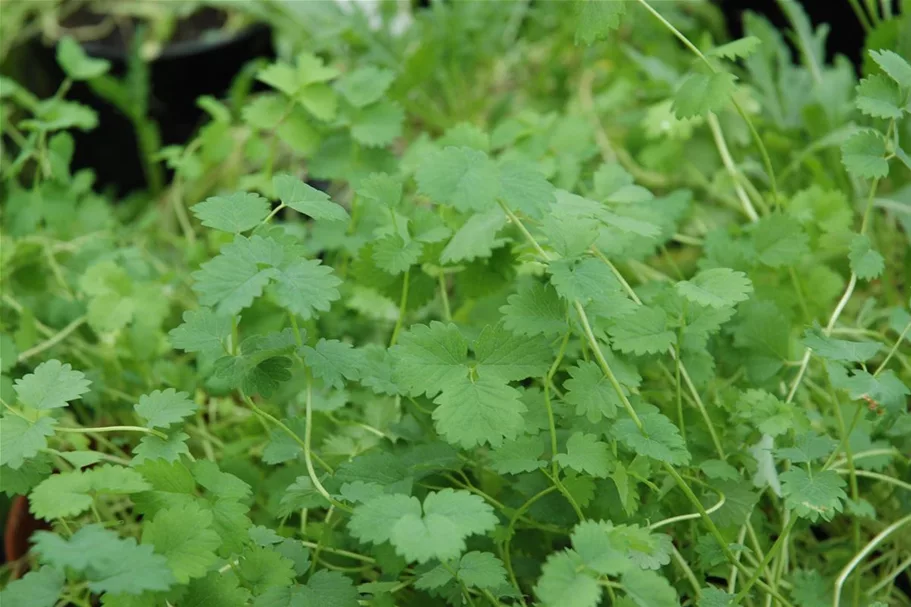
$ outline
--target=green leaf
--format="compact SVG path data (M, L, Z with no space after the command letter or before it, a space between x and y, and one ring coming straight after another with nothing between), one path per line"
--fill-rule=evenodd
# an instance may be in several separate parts
M907 89L911 88L911 66L906 60L896 53L890 50L884 50L872 50L868 53L884 72L903 88Z
M737 408L739 415L753 424L763 433L773 437L788 433L797 426L798 416L797 410L792 404L783 402L771 394L762 390L750 389L743 393L737 402ZM739 480L738 476L730 480Z
M397 552L408 560L423 563L432 559L447 560L457 558L465 548L465 537L490 531L498 522L493 510L483 499L466 491L444 490L427 494L422 507L417 498L396 494L376 497L356 507L349 524L349 529L353 536L364 542L378 544L387 541L391 542Z
M61 569L71 569L79 573L88 583L88 588L96 593L104 593L137 595L144 592L168 590L175 581L165 557L154 553L151 546L138 545L133 538L121 538L113 531L105 529L99 525L92 524L82 527L66 540L55 534L43 531L37 532L34 537L34 549L39 555L39 560Z
M812 477L804 470L800 468L794 467L779 476L782 483L782 491L788 507L794 509L797 515L814 522L821 518L827 521L843 509L843 501L847 496L842 488L847 484L838 474L831 470L815 472Z
M814 351L816 355L830 360L852 362L864 362L869 360L879 352L882 348L881 344L874 342L857 342L832 338L824 334L818 326L809 329L804 333L803 343Z
M808 237L798 224L784 214L777 213L762 218L753 225L752 240L760 261L766 265L773 267L797 264L803 257L809 253L809 241Z
M344 98L352 105L356 107L362 107L379 101L393 82L395 75L391 70L377 68L372 66L365 66L343 75L338 81L337 88Z
M734 595L728 593L718 588L712 587L706 587L701 589L701 596L698 602L698 607L734 607L733 599Z
M570 302L578 300L584 305L593 300L598 301L620 290L620 285L607 266L599 260L589 257L581 259L571 259L552 261L547 268L551 275L551 282L559 295Z
M172 424L179 422L197 411L198 405L192 401L186 392L177 392L173 387L163 391L156 390L147 395L140 396L139 401L134 407L136 413L146 421L145 425L149 428L166 428Z
M499 172L496 165L485 153L466 147L448 147L443 150L435 153L425 160L418 169L416 176L419 192L439 203L450 205L461 211L483 211L493 208L500 193L500 185Z
M43 449L47 447L47 437L54 434L55 419L48 417L43 417L32 423L23 418L10 414L0 418L0 443L2 447L0 451L0 464L15 470L20 468L39 453Z
M166 439L155 436L147 435L140 439L139 443L133 450L133 456L132 465L138 465L145 461L159 459L171 462L178 461L183 455L190 456L190 452L186 442L191 437L183 432L175 432Z
M254 603L254 607L357 607L359 603L359 594L349 578L343 574L335 571L320 570L314 573L305 586L296 585L288 588L273 587L258 597Z
M631 543L622 532L623 527L614 527L610 522L588 520L581 522L574 527L571 537L573 547L586 566L602 575L619 575L633 566L630 559Z
M373 258L378 267L392 275L398 275L404 272L417 263L423 251L423 245L415 240L405 240L400 234L390 234L375 242L373 248Z
M622 404L616 391L598 365L592 361L579 361L576 366L572 367L568 370L571 378L564 383L565 392L564 401L568 404L574 406L576 415L584 415L592 423L597 423L603 418L612 419L616 417L617 409Z
M251 590L254 595L260 595L272 588L278 588L287 587L295 577L294 566L293 562L270 548L254 547L246 549L238 565L237 572L243 584Z
M533 218L540 218L555 199L554 192L554 186L530 163L519 161L509 161L502 164L499 168L501 196L508 207Z
M64 587L66 580L65 575L58 569L49 566L45 566L28 573L20 579L10 581L6 587L0 592L0 603L6 607L54 607Z
M596 607L600 602L602 591L597 581L589 574L585 572L585 565L580 556L573 551L567 550L549 555L542 569L542 574L535 588L535 593L545 607Z
M857 108L866 115L876 118L889 119L900 119L903 114L901 93L894 83L884 76L876 74L863 79L856 88L857 97L856 102Z
M222 248L220 254L202 265L200 270L191 275L195 281L193 288L198 294L200 303L207 306L214 306L217 313L231 316L250 306L256 298L261 296L265 287L278 275L278 271L271 262L281 259L280 245L275 241L256 236L249 239L238 235L232 243Z
M77 470L52 475L36 486L30 497L30 511L38 517L47 520L75 516L89 509L93 502L93 494L127 494L143 492L152 489L140 473L134 470L108 464L83 471Z
M789 460L792 464L801 463L807 463L827 457L833 451L837 444L837 442L827 436L822 436L811 431L800 434L795 441L794 446L778 449L775 453L778 458Z
M509 330L520 335L554 337L566 331L567 326L565 309L558 296L556 291L549 285L534 281L523 285L517 293L510 295L507 299L507 303L498 310L502 313L504 326Z
M863 280L869 280L880 277L886 265L881 254L872 248L872 244L868 236L862 234L858 234L852 238L848 255L852 272L859 278Z
M399 104L391 101L382 101L356 111L353 113L350 133L353 139L367 147L375 147L389 145L397 138L401 136L406 113Z
M459 579L468 587L484 589L495 589L507 583L506 578L506 571L501 560L489 552L472 551L463 555L459 562L457 573Z
M21 403L34 409L45 410L66 407L69 401L79 399L81 395L89 391L90 382L82 372L73 370L69 364L64 364L57 360L49 360L38 365L33 372L16 381L14 387Z
M622 0L578 0L576 4L576 18L575 43L589 45L600 39L606 39L611 32L619 28L621 21L621 17L626 13L626 2Z
M709 75L696 73L689 75L674 95L673 104L673 112L678 119L693 118L699 116L705 116L710 112L715 112L724 107L734 92L736 79L732 74L725 72L717 72Z
M566 445L567 453L558 453L554 458L562 467L570 468L597 478L606 478L610 472L609 464L612 460L608 444L598 440L596 435L576 432L568 440Z
M639 416L644 428L641 432L632 419L624 419L615 423L612 429L614 436L634 452L643 456L674 465L683 465L689 462L690 455L677 427L663 414L655 412L648 412Z
M218 559L215 550L221 545L221 539L212 528L212 514L195 504L188 504L184 506L160 510L151 521L146 521L143 526L142 543L152 545L156 553L164 555L178 583L186 583L191 579L205 576L208 570Z
M550 345L542 338L521 336L506 330L503 324L493 326L487 325L473 345L477 364L476 371L483 378L496 378L506 381L522 380L531 377L543 376L550 367L552 357Z
M504 440L511 440L517 437L524 427L523 414L527 409L520 399L520 393L496 376L484 375L472 381L466 375L448 384L434 401L438 406L433 413L437 431L450 443L467 449L478 445L489 444L497 448Z
M250 230L260 225L270 212L270 205L268 200L258 194L240 192L227 195L209 197L204 201L193 206L191 210L204 226L225 232L238 233Z
M646 571L633 569L623 574L621 581L626 594L639 607L677 607L680 603L676 592L666 578L652 571Z
M339 389L343 388L345 379L353 381L359 379L362 362L362 352L353 348L350 344L335 340L328 340L321 338L314 347L305 346L301 349L305 360L315 377L322 379L326 385Z
M889 171L888 162L885 158L886 150L885 142L880 134L872 129L858 131L845 141L841 147L843 164L852 175L869 179L885 177Z
M172 330L168 333L172 347L189 352L199 352L208 354L227 353L224 343L231 334L231 328L232 322L230 317L216 314L212 309L203 307L196 310L184 311L182 324Z
M482 258L490 257L494 249L502 245L506 241L495 236L506 225L506 216L500 208L493 208L486 212L473 215L455 233L440 255L440 259L443 264L452 264Z
M458 383L466 378L468 374L467 355L468 343L455 325L432 321L429 326L417 324L401 335L398 344L389 349L393 362L396 381L408 394L415 396L426 394L429 398L437 395L444 387Z
M492 469L501 474L519 474L523 472L532 472L543 467L547 464L540 458L546 449L546 444L541 435L519 437L514 440L505 442L499 447L490 451L488 457Z
M694 303L718 309L734 305L749 298L749 294L753 291L752 283L743 272L739 272L726 268L714 268L700 272L690 280L676 283L675 288L686 299Z
M337 287L343 282L334 273L333 268L322 264L320 260L311 260L301 259L292 262L276 275L274 291L276 301L284 308L306 320L316 317L318 312L325 312L329 310L332 303L341 297Z
M249 600L249 591L239 586L239 582L236 576L224 574L217 571L211 571L204 577L196 579L190 581L185 595L181 601L181 607L247 607Z
M385 206L391 209L398 206L402 196L403 182L400 176L383 173L372 173L360 183L357 192L359 196Z
M755 36L747 36L710 49L706 54L710 56L719 57L730 60L742 59L751 56L761 45L763 41Z
M608 331L612 339L612 346L616 349L626 353L633 353L637 355L654 354L667 351L676 341L676 334L667 327L667 316L663 309L644 306L640 306L631 314L624 317L622 321L610 327Z
M339 205L331 201L330 196L324 192L305 183L300 179L288 174L281 174L273 177L272 181L275 192L283 204L301 213L309 216L316 220L337 221L348 221L350 217L347 211Z
M110 62L103 59L88 56L80 44L70 36L65 36L57 42L57 60L68 77L77 81L90 80L106 74L110 68Z

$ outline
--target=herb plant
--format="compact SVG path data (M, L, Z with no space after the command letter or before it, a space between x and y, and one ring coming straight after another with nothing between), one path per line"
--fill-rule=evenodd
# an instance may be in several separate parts
M436 3L402 35L366 27L355 13L341 23L337 38L291 37L292 54L255 71L260 93L241 80L233 99L200 101L213 118L192 141L156 153L175 175L161 197L117 207L93 191L90 171L70 172L71 128L92 128L93 110L59 95L42 101L4 80L4 129L18 149L4 161L1 463L5 493L28 496L30 512L50 526L31 537L30 572L0 592L4 605L206 606L509 605L560 607L903 605L910 603L911 321L909 301L911 67L903 50L909 19L856 6L869 33L861 80L844 58L826 61L824 28L813 29L797 3L784 2L796 54L764 18L748 13L743 38L721 43L707 4L586 1L574 3ZM74 45L59 59L71 79L101 79L106 69Z

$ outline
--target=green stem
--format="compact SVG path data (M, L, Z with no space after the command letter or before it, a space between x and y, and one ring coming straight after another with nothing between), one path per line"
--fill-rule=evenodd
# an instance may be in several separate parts
M510 546L516 523L532 505L542 498L556 490L557 486L551 485L530 498L518 508L510 519L504 544L503 552L504 562L512 584L518 593L521 603L525 605L524 595L519 585L512 566L511 557Z
M787 541L788 536L791 530L798 520L798 516L792 516L776 540L752 575L747 581L732 601L732 604L739 604L749 591L752 586L758 581L763 569L765 569Z
M58 432L89 434L94 433L125 432L136 432L153 435L164 440L168 438L166 434L155 430L143 427L122 425L123 426L93 427L80 428L56 427L53 429Z
M872 28L870 21L868 16L857 0L848 0L851 6L860 23L864 30L865 34L869 32Z
M440 272L438 279L442 304L443 306L444 320L448 322L452 322L452 318L446 281L446 277L444 273Z
M911 329L911 321L905 327L883 361L878 366L873 375L876 376L882 371L891 359L894 356L905 337Z
M842 588L847 578L863 559L884 540L903 526L911 522L911 514L910 514L891 524L871 540L845 567L841 572L836 580L833 603L833 607L839 607Z
M58 332L46 340L23 352L17 357L17 362L21 363L31 357L41 353L53 347L65 339L85 323L87 319L86 316L80 316Z
M409 292L410 272L410 268L405 271L398 312L398 316L390 341L389 348L395 345L403 324L406 313Z

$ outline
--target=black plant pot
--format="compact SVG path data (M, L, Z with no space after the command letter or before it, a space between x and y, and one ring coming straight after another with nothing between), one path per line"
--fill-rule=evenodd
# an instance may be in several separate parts
M149 117L158 124L162 145L185 144L204 120L205 113L196 103L199 96L208 95L219 97L228 91L234 79L247 63L259 57L274 57L271 28L257 23L229 37L212 40L189 40L169 44L149 65ZM75 143L74 168L92 168L95 172L99 188L112 187L120 194L148 186L138 149L136 133L129 119L108 102L100 98L84 83L74 83L67 97L93 107L98 113L99 125L90 132L74 132ZM42 45L37 41L25 64L39 68L26 70L28 85L40 95L52 94L65 78L55 59L56 48ZM87 54L111 61L113 75L121 78L127 71L127 54L122 45L103 42L91 42L82 44Z

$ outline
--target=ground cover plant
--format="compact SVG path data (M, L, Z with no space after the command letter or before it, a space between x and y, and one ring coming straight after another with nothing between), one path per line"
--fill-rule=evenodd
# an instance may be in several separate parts
M862 66L825 54L826 27L814 28L796 3L781 2L792 30L780 33L759 15L746 14L742 39L727 39L709 3L585 2L434 3L401 32L390 12L378 25L327 3L305 4L303 16L274 23L286 36L279 59L247 70L227 98L199 100L211 117L192 140L154 154L174 176L162 194L138 193L119 203L94 189L91 170L71 171L72 131L96 126L92 108L66 98L72 80L138 94L137 76L120 81L72 40L59 44L58 59L68 78L52 98L39 99L7 78L0 88L7 148L3 158L0 486L9 495L27 496L29 510L48 527L30 536L29 573L4 582L3 606L206 606L507 605L567 607L906 605L911 603L911 414L911 271L911 78L909 21L884 4L852 2L869 35Z

